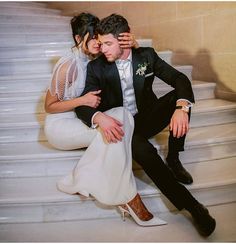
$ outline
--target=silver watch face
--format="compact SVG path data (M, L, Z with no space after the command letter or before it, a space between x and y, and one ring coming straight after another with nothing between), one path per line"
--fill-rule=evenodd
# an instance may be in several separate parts
M189 112L189 106L182 106L182 110L186 112Z

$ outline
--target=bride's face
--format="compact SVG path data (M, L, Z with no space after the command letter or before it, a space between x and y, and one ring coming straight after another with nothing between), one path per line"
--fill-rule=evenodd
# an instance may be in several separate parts
M87 45L89 53L95 55L99 53L100 51L100 46L98 40L95 38L91 39L87 44Z

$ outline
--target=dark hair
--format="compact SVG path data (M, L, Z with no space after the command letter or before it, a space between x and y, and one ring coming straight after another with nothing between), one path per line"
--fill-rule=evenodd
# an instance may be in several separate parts
M89 36L87 42L93 38L96 33L95 31L96 31L97 24L99 23L99 19L95 16L89 13L82 13L77 16L74 16L71 20L71 25L73 38L76 46L78 45L76 40L74 36L79 35L81 39L82 42L84 38L84 36L87 34L85 33L89 33Z
M111 14L111 15L101 20L97 27L97 33L101 35L112 34L116 38L118 37L120 33L125 32L130 32L130 28L127 21L123 16L116 14Z

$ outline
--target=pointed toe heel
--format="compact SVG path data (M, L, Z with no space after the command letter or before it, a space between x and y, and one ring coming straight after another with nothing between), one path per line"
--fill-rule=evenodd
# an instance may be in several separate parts
M129 214L137 224L144 227L153 226L166 225L167 223L167 222L155 216L151 219L147 221L140 220L138 216L136 214L128 204L126 204L124 205L128 208L126 209L122 208L124 207L119 206L119 208L121 212L123 221L125 221L125 214Z

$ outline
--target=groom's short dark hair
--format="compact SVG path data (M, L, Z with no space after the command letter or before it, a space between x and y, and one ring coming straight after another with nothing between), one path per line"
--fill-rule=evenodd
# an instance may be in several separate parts
M97 29L97 33L101 35L114 34L112 35L116 38L118 37L120 33L125 32L130 32L130 28L128 24L128 22L123 16L116 14L111 14L111 15L107 17L102 19L98 25Z

